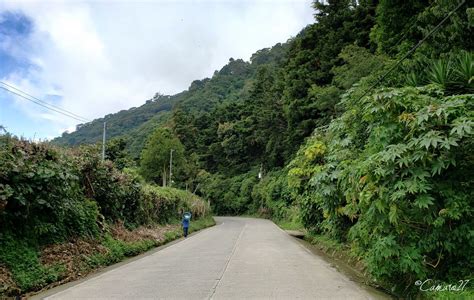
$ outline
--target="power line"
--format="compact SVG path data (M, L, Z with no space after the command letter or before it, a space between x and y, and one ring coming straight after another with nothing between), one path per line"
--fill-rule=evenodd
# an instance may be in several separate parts
M393 71L411 54L424 43L427 39L429 37L436 31L440 28L443 23L450 18L452 14L453 14L462 6L466 3L466 0L464 0L455 8L439 23L421 40L409 51L396 63L381 77L370 87L366 90L358 100L359 101L381 82Z
M46 102L31 95L21 90L2 81L0 81L0 84L6 85L4 86L0 86L3 89L20 97L32 102L45 108L66 116L72 118L81 122L89 122L90 120L81 116L59 107ZM102 149L102 160L106 159L105 158L106 128L106 122L104 122L103 134ZM5 127L0 126L0 130L4 130L6 133ZM10 87L6 88L5 86Z
M21 93L43 104L61 111L72 116L80 119L84 121L90 121L90 120L86 118L76 114L70 111L64 109L55 105L51 104L29 94L17 88L2 81L0 81L0 83Z
M53 107L57 109L65 112L81 119L83 119L87 121L91 121L87 119L70 111L64 109L55 105L49 103L35 97L17 88L2 81L0 81L0 83L5 85L18 91L46 105Z
M408 26L402 35L398 40L397 42L392 45L399 45L416 23L417 19L416 17L413 17ZM425 8L425 11L430 9L431 8L437 3L436 0L429 5L429 6Z
M74 119L81 122L89 122L90 120L81 116L59 107L46 102L31 95L21 90L2 81L0 83L8 87L0 86L3 89L22 98L32 102L47 109Z
M0 88L5 90L6 91L16 95L22 98L32 102L36 104L45 108L53 111L71 118L81 122L87 122L89 121L85 118L79 117L75 117L75 116L71 114L48 106L36 100L32 99L29 98L23 95L9 89L5 87L1 86L0 87Z

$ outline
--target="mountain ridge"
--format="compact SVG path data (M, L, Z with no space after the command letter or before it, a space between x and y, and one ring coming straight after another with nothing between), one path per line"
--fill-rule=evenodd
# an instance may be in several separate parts
M53 139L50 143L62 146L76 146L101 142L103 133L103 122L107 122L107 139L124 138L127 144L127 149L132 156L137 159L146 141L146 137L155 129L169 121L173 111L177 108L186 111L197 111L202 114L208 112L222 101L240 101L240 93L244 92L256 71L257 65L277 63L281 62L284 52L287 48L288 42L277 44L269 48L264 48L257 51L251 56L250 61L230 58L228 63L222 67L219 71L215 71L212 77L195 80L191 83L188 89L173 95L165 95L158 93L139 107L133 107L95 119L87 123L77 125L74 132L65 132L60 136Z

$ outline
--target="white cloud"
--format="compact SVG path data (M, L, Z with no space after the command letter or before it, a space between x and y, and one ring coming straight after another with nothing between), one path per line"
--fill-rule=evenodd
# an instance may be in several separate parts
M20 10L34 21L34 31L28 42L28 51L18 51L17 55L27 56L37 67L31 69L27 76L12 74L6 79L17 86L39 97L54 94L61 96L61 107L91 119L134 106L138 106L158 92L172 94L186 89L193 80L211 76L214 70L219 69L228 61L229 57L249 59L251 54L260 49L288 39L312 21L311 1L237 1L172 1L126 2L122 1L84 2L6 2L0 5L0 10ZM51 126L58 130L70 127L78 122L61 116L44 114L35 116L52 120ZM23 108L30 114L35 115L31 108Z

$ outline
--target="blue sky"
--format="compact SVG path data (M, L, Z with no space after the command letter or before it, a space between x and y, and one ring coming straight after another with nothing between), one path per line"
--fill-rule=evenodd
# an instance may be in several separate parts
M26 39L31 34L33 27L32 21L25 15L19 12L4 11L0 15L0 40L4 41L4 40L8 39L20 41ZM2 63L2 67L0 70L0 77L16 70L20 70L28 68L29 62L21 58L14 58L7 50L9 49L1 49L0 54L0 60Z
M303 27L313 22L313 12L310 0L243 1L239 0L214 0L156 1L73 1L0 1L0 80L16 87L38 98L90 119L142 104L156 93L173 94L186 89L193 80L212 76L213 72L225 65L230 57L248 60L254 51L285 41L298 33ZM66 130L73 130L79 121L49 111L0 89L0 123L11 133L29 138L51 138L59 135Z
M33 21L20 11L4 11L0 13L0 42L2 46L0 49L0 79L8 78L10 74L17 74L17 76L27 76L28 73L37 68L35 64L28 60L28 56L21 55L17 55L19 51L15 48L21 48L26 49L31 46L28 41L33 29ZM49 134L54 134L48 130L50 121L44 118L31 118L24 110L29 108L17 103L17 97L0 88L0 123L7 127L7 130L21 136L26 136L33 139L36 135L45 137ZM52 95L46 95L45 100L52 103L58 102L59 98ZM37 108L38 112L45 113L43 109ZM47 129L43 132L40 132L42 128Z

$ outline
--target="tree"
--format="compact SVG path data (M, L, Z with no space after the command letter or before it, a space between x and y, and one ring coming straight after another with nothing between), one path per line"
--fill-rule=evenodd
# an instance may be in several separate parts
M330 118L327 111L320 110L321 106L315 103L316 98L309 93L315 86L324 86L331 84L333 77L333 68L342 64L342 59L339 54L343 48L351 44L366 47L370 46L369 36L370 30L374 23L375 5L373 1L328 0L330 1L314 1L314 7L316 11L315 18L317 22L305 28L290 43L287 62L284 68L284 77L285 87L283 96L290 134L288 144L293 146L289 152L294 153L305 137L309 136L315 128L326 124Z
M173 152L172 169L174 174L178 176L183 174L183 167L185 163L184 152L184 147L178 138L167 128L158 128L149 138L145 147L142 153L140 163L141 167L140 171L146 180L153 181L157 183L161 181L164 187L166 186L169 173L171 149Z
M376 10L376 26L373 27L371 34L372 41L376 43L379 52L388 54L392 56L401 55L405 53L415 45L440 23L443 19L462 2L459 0L442 0L438 1L418 0L381 0ZM468 1L457 9L445 23L425 41L417 52L422 54L430 58L437 58L441 54L450 52L454 50L466 50L471 51L474 47L474 39L472 33L472 9Z
M113 138L107 142L106 147L106 159L113 161L116 167L121 170L128 166L132 165L132 161L128 155L125 149L126 149L127 142L125 138Z
M417 14L421 12L425 7L429 6L428 0L381 0L376 10L376 25L372 30L371 35L371 39L377 44L379 52L390 54L392 55L397 53L401 44L404 43L413 44L422 38L416 30L414 23Z

